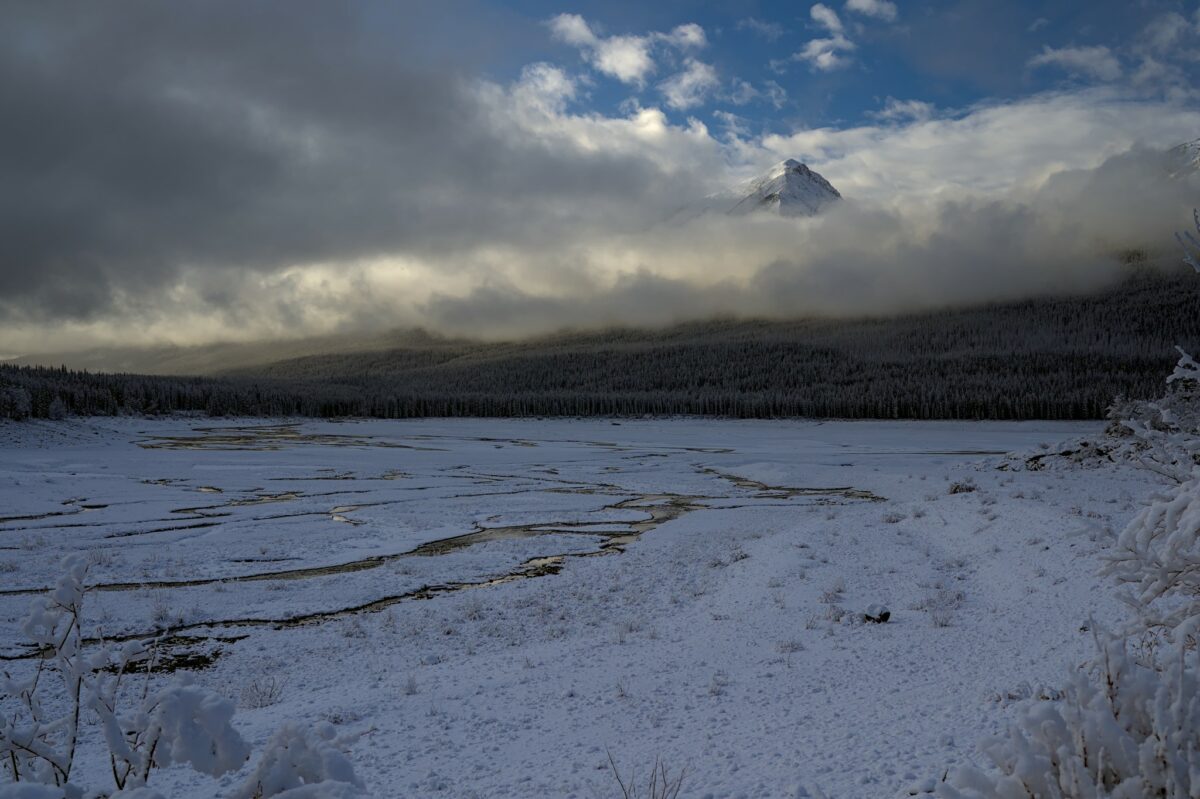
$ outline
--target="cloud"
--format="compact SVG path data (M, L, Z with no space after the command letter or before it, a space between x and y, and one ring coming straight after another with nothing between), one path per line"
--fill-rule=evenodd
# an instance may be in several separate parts
M676 110L686 110L703 104L709 96L720 84L716 71L712 66L688 57L684 63L684 69L659 84L659 88L666 100L668 106Z
M774 80L764 81L761 89L744 80L735 77L732 82L732 90L725 99L734 104L740 106L760 101L768 103L776 109L782 108L787 103L787 91Z
M1031 58L1027 64L1032 68L1047 66L1055 66L1065 70L1070 74L1089 77L1104 81L1112 81L1120 79L1123 73L1120 63L1108 47L1100 46L1072 47L1057 49L1044 45L1042 53Z
M856 49L854 44L845 37L843 24L835 11L829 7L819 3L811 7L810 16L820 26L826 29L831 35L826 38L811 39L798 51L792 55L791 60L807 62L812 69L825 72L832 71L848 66L851 60L847 54Z
M896 4L887 0L847 0L845 5L846 9L863 15L877 18L886 21L891 22L897 20L898 12Z
M721 125L725 129L727 137L736 140L749 138L752 134L751 130L746 124L747 120L731 112L720 110L713 111L713 116Z
M580 108L587 78L550 63L529 64L513 79L488 80L467 60L479 47L503 46L504 30L492 24L438 31L413 21L414 5L379 2L367 27L358 7L297 0L278 6L213 1L201 9L132 0L112 10L26 3L0 25L0 182L0 337L6 353L83 346L285 336L418 324L495 335L607 322L662 322L714 313L859 313L1069 289L1103 279L1105 249L1135 237L1153 240L1182 224L1196 183L1156 183L1150 150L1127 153L1138 141L1157 149L1196 137L1200 116L1194 104L1133 98L1114 87L1073 90L925 115L901 111L868 126L799 129L764 136L730 116L712 131L696 120L676 123L661 108L633 103L616 115ZM713 217L681 226L666 224L680 206L789 157L805 159L848 197L839 213L809 221ZM681 33L677 59L696 61L696 37ZM604 38L590 26L572 25L562 35Z
M814 39L806 43L802 49L793 55L793 60L808 62L813 69L824 72L834 71L847 66L853 61L847 54L856 49L853 43L841 36L830 38Z
M664 34L656 34L657 37L680 49L701 49L707 46L707 40L706 35L702 27L694 23L687 23L675 27L671 32Z
M844 28L842 23L836 12L828 6L819 3L812 6L810 10L810 15L815 22L836 36L844 33Z
M653 39L647 36L623 36L599 37L579 14L561 14L550 20L549 25L554 37L581 50L586 60L598 71L627 84L642 87L650 75L654 73L656 65L651 55Z
M579 48L593 48L599 43L599 38L580 14L562 13L553 18L547 23L551 30L553 36L565 43Z
M788 61L808 63L812 70L823 72L832 72L849 66L853 61L851 54L857 49L856 44L847 37L844 24L834 9L819 2L810 8L810 15L814 22L828 32L830 36L809 40L786 61L772 60L769 67L782 74ZM879 16L888 14L889 6L893 15L895 11L893 4L876 0L849 0L847 8L861 13Z
M652 52L657 45L664 45L683 51L701 49L707 46L707 38L702 27L694 23L681 24L667 33L654 32L644 35L617 35L606 37L598 35L587 21L578 14L563 13L552 18L547 23L554 38L579 49L587 62L598 71L627 84L643 88L648 78L658 69Z
M1181 43L1194 44L1193 37L1200 32L1200 17L1195 24L1177 12L1169 12L1153 18L1139 35L1136 47L1141 52L1147 55L1162 57L1172 53ZM1200 16L1200 9L1196 12Z
M934 108L930 103L916 100L901 101L889 96L886 101L883 109L869 114L870 116L883 121L925 120L933 116Z
M779 109L786 105L788 97L786 90L780 84L773 80L766 80L764 83L763 94L772 105L777 109Z
M995 197L963 197L899 206L848 201L819 217L800 221L769 217L708 217L678 228L635 234L595 247L584 242L572 250L571 261L587 265L586 273L602 276L615 260L623 267L590 284L582 295L539 291L510 282L492 282L463 295L434 294L421 311L437 327L465 334L518 336L563 327L585 327L620 323L650 325L729 314L792 318L811 314L850 315L928 310L947 306L1079 292L1112 284L1126 272L1109 252L1120 245L1169 241L1171 228L1185 219L1182 206L1191 189L1177 183L1166 187L1153 175L1161 153L1134 149L1090 169L1060 172L1035 190Z
M1154 17L1138 35L1130 49L1139 62L1131 77L1131 82L1144 91L1154 91L1181 102L1194 101L1200 97L1200 88L1195 79L1195 67L1200 61L1200 7L1192 20L1176 12L1169 12Z
M773 22L763 21L753 17L740 19L735 25L735 29L740 30L748 30L765 39L769 42L773 42L779 39L785 32L784 28L778 22Z
M753 85L746 81L741 79L735 78L732 83L733 88L729 95L728 100L735 105L746 105L754 101L759 98L759 92Z
M989 197L1042 184L1058 171L1089 168L1140 143L1162 149L1192 138L1200 127L1200 111L1187 104L1135 99L1117 88L1105 87L1082 90L1051 92L1015 101L986 103L960 111L905 123L841 128L823 127L764 137L762 144L775 158L796 157L811 163L846 196L879 200L966 193Z

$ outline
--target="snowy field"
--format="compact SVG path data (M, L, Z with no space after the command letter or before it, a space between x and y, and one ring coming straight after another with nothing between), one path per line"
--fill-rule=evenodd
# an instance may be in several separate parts
M804 797L821 791L837 799L903 796L974 753L979 738L1003 730L1016 700L1062 680L1067 670L1093 654L1088 617L1121 618L1112 586L1097 576L1097 530L1123 525L1153 488L1151 473L1113 464L1026 469L1025 460L1002 455L1098 433L1100 424L530 420L448 420L278 423L132 419L0 424L0 650L10 671L30 667L19 622L33 595L53 584L62 555L83 550L91 557L88 629L110 638L165 630L163 665L239 703L235 724L257 748L284 720L327 721L357 738L350 751L358 773L377 797L619 797L608 760L643 778L658 757L672 772L686 768L683 797ZM236 782L168 768L150 783L171 797L212 797ZM107 765L92 739L82 761L102 785ZM877 602L892 610L887 624L862 624L862 611Z

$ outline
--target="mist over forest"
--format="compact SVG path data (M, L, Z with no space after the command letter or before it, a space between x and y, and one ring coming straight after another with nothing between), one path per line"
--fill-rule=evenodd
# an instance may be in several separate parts
M412 417L439 416L544 416L688 414L752 418L784 417L1010 419L1091 419L1103 417L1116 397L1156 397L1177 354L1175 347L1200 345L1200 284L1185 273L1131 267L1125 279L1112 289L1086 296L1029 300L903 316L782 321L724 319L656 329L617 328L506 342L486 342L409 333L322 344L340 351L238 366L236 361L266 357L260 348L158 354L160 366L207 363L208 377L103 374L15 365L0 366L0 414L8 417L193 412L215 416ZM226 369L212 368L222 356Z

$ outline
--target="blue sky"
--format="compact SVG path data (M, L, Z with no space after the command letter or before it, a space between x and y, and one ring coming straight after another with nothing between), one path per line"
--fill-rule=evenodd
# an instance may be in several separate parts
M947 112L985 101L1003 101L1057 89L1116 84L1135 87L1141 95L1160 95L1200 81L1200 4L1167 0L1134 2L1037 2L978 0L964 2L838 1L816 4L773 2L581 2L569 4L530 0L495 5L512 15L508 20L513 32L526 25L519 46L497 53L486 69L496 80L511 79L530 61L546 61L587 79L576 107L614 115L634 102L661 107L674 121L691 115L717 127L735 113L750 132L780 132L801 127L857 125L891 111ZM596 51L606 41L622 37L642 39L653 67L639 79L621 78L596 66ZM672 107L660 86L695 62L711 68L693 106ZM598 41L592 46L573 44L547 23L563 14L579 15ZM705 46L681 48L656 37L691 22L704 30Z

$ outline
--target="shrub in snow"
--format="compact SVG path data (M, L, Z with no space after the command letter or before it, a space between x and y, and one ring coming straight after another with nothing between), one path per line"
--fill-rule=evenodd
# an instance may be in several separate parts
M64 561L64 573L50 594L34 599L22 629L42 654L31 674L22 679L0 672L0 772L8 783L0 786L0 799L73 799L107 795L84 789L73 771L83 722L93 717L99 721L100 738L107 747L110 772L116 792L109 799L164 799L159 793L145 787L154 768L181 764L215 777L240 769L250 756L250 748L231 724L235 709L229 700L198 686L175 683L152 691L148 670L131 710L120 706L129 693L130 666L149 654L141 642L85 649L81 623L88 563L80 556L71 556ZM272 739L258 767L238 796L296 799L335 799L360 793L362 787L344 754L337 750L328 724L312 732L288 726Z
M279 703L283 692L283 683L272 675L266 677L253 679L242 688L239 698L239 703L241 707L252 709L264 708Z
M952 626L954 618L953 611L945 607L931 610L930 615L930 619L933 626L937 628L946 628Z
M982 749L996 769L989 773L973 767L954 768L935 792L942 799L1193 799L1200 796L1200 692L1197 651L1181 649L1163 671L1138 664L1128 651L1123 640L1111 639L1101 645L1101 651L1090 672L1074 673L1060 701L1038 701L1030 704L1005 737L986 742Z
M648 776L641 780L632 775L623 778L610 752L608 756L612 775L618 786L622 799L676 799L680 795L687 769L680 769L678 773L673 775L664 762L657 758Z

